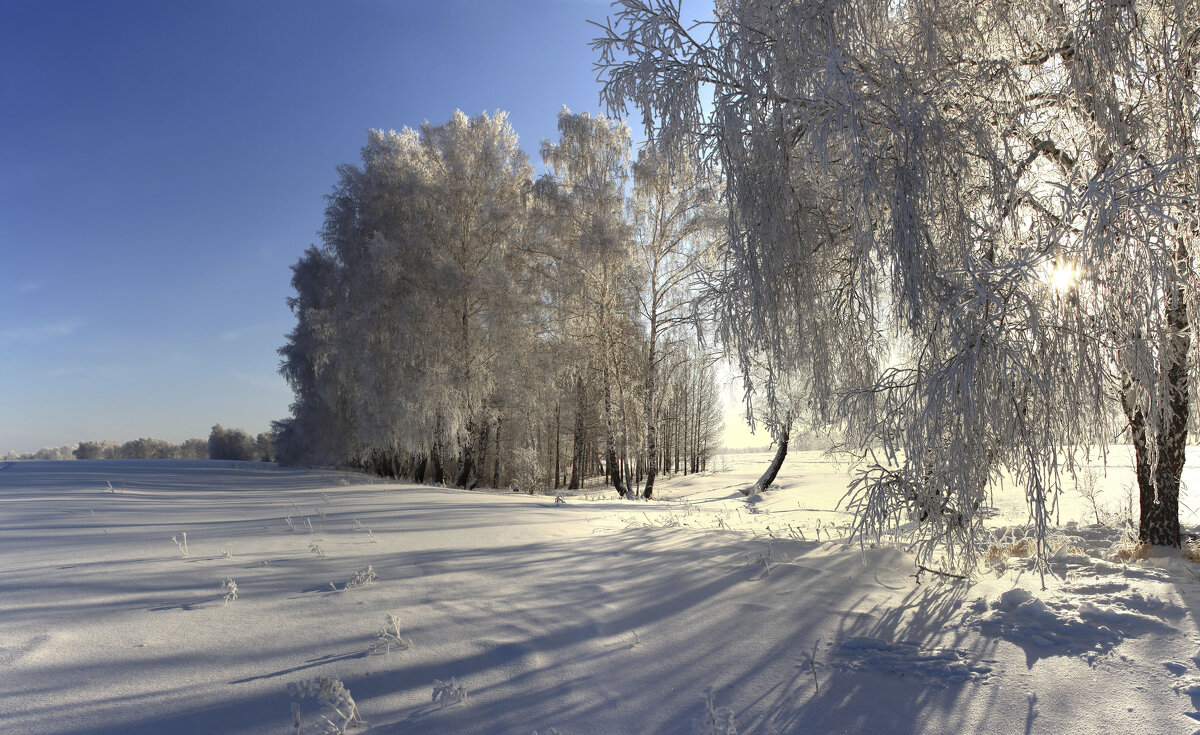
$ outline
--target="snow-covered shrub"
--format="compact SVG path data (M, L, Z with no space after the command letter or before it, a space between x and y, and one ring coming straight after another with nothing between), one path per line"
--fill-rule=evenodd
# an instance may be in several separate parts
M737 735L736 724L735 726L732 710L728 707L715 705L712 687L704 690L706 711L703 717L697 724L697 735Z
M376 579L377 577L371 564L364 570L359 570L355 571L351 578L345 585L345 589L367 585Z
M236 582L231 578L225 578L222 582L221 591L224 597L224 603L227 604L232 601L238 599L238 587Z
M173 536L171 539L179 549L183 557L188 557L190 556L188 548L187 537L186 532L182 532L181 537Z
M523 448L514 451L512 463L513 471L513 490L532 493L539 487L539 467L537 451L533 448Z
M413 641L402 637L399 630L397 618L390 613L386 615L385 626L377 635L377 640L371 650L371 654L388 654L393 647L403 650L407 650L413 647Z
M466 703L467 697L467 692L466 688L458 683L455 677L451 677L450 682L445 682L435 679L432 696L432 701L436 704L443 706L448 706L459 703Z
M340 735L347 730L364 725L353 698L340 680L326 677L320 677L303 682L292 682L287 688L290 695L296 699L310 698L329 708L330 712L317 715L325 726L325 734L330 735ZM301 712L299 704L293 702L291 707L295 735L301 735Z

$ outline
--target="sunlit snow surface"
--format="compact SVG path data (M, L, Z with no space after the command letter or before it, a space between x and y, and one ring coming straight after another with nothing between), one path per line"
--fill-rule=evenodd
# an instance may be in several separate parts
M738 493L764 469L769 455L717 458L718 471L661 481L659 502L622 502L599 486L561 498L381 483L358 475L224 462L18 462L0 468L0 733L152 734L292 733L292 701L301 706L302 732L322 732L317 702L292 699L286 686L322 676L343 681L367 725L351 732L540 735L698 733L708 687L717 706L731 708L738 733L1190 733L1200 731L1200 633L1196 626L1200 570L1173 555L1125 564L1111 556L1119 533L1094 526L1094 507L1072 490L1062 497L1053 570L1045 591L1023 557L1006 557L971 583L913 578L912 559L896 548L862 548L840 542L850 518L835 508L847 482L846 468L816 453L793 453L773 490L754 503ZM1098 477L1101 512L1115 514L1132 479L1127 448L1114 447L1107 476ZM1012 542L1026 514L1019 492L995 497L997 541ZM433 702L434 682L452 679L466 700ZM380 643L389 612L408 647ZM1199 449L1193 448L1185 482L1200 489ZM1195 524L1196 495L1186 494L1187 524ZM225 579L236 581L237 599L226 602Z

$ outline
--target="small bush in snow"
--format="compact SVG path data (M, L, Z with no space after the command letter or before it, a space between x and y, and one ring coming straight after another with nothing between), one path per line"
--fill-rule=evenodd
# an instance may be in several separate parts
M455 677L451 677L450 682L445 682L435 679L432 697L432 701L436 704L443 706L448 706L459 703L465 703L467 699L467 692L466 688L458 683Z
M185 531L181 533L182 539L174 535L171 539L179 549L183 557L189 557L189 553L187 541L187 535Z
M536 449L530 448L515 450L512 462L514 471L513 478L513 490L532 493L537 488L540 471L538 464L538 457Z
M711 686L704 691L706 710L704 717L698 723L697 735L737 735L737 732L731 709L723 706L719 707L715 705Z
M238 587L236 582L231 578L225 578L222 583L221 590L224 596L224 603L227 604L232 601L238 599Z
M378 578L371 564L364 570L356 570L351 579L345 584L345 589L367 585Z
M413 641L402 637L399 630L397 618L391 614L386 614L385 626L377 635L377 640L370 653L375 654L388 654L393 647L403 650L407 650L413 647Z
M303 682L292 682L287 688L290 695L297 699L313 698L330 709L330 713L322 713L318 716L324 722L326 735L340 735L346 731L364 724L358 712L355 702L340 680L324 677L320 677ZM291 707L295 735L301 734L301 712L299 704L293 702Z

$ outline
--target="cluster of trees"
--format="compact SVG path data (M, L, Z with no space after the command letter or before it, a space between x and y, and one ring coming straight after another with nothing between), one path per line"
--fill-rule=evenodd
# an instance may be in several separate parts
M45 448L33 453L19 454L10 451L4 459L9 461L20 460L169 459L207 459L274 462L274 449L272 435L264 432L255 437L240 429L226 429L218 424L213 427L208 439L194 438L178 444L155 438L140 438L122 443L110 440L81 442L77 445L66 445L56 448Z
M253 461L274 462L275 458L274 442L271 434L264 432L255 437L241 429L227 429L218 424L213 426L208 439L203 445L207 458L217 460Z
M767 404L767 423L784 428L798 405L819 423L838 426L865 458L852 503L863 533L883 533L918 519L919 559L945 554L948 564L970 567L992 487L1005 476L1025 487L1043 555L1057 488L1082 452L1126 433L1134 447L1140 498L1140 539L1153 544L1179 546L1178 495L1200 358L1200 6L1193 0L1072 1L842 0L820 3L722 0L705 23L686 24L673 0L621 0L598 40L606 102L614 115L636 106L657 150L723 176L728 244L714 289L721 337Z
M648 152L633 161L628 127L612 120L563 110L558 119L559 140L542 142L541 155L548 173L538 179L503 113L470 117L458 112L448 122L415 130L369 132L360 165L344 165L328 202L320 245L311 247L293 267L291 308L298 321L281 350L281 370L295 393L291 417L274 425L280 461L301 464L360 464L383 474L467 486L580 487L587 476L602 474L624 495L636 486L650 497L657 472L701 470L719 441L721 418L713 362L690 323L701 273L710 266L723 217L705 180Z
M178 445L160 439L150 438L139 438L123 443L112 441L83 441L70 453L74 458L82 460L97 459L207 459L209 454L206 440L196 438L187 440Z

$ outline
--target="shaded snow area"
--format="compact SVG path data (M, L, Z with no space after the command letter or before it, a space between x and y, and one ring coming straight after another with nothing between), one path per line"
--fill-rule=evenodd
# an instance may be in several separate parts
M1021 495L997 497L989 564L971 582L914 574L913 560L900 547L845 544L850 518L836 508L848 480L846 468L813 452L790 455L773 490L749 502L740 494L770 461L766 454L717 459L717 471L661 481L662 501L622 501L600 487L559 498L382 483L359 475L224 462L119 461L17 462L0 468L0 733L93 735L355 733L626 735L716 733L1198 733L1200 696L1199 569L1175 552L1130 560L1117 522L1133 475L1117 446L1107 474L1090 478L1095 502L1072 490L1062 496L1051 571L1044 590L1023 539ZM1189 487L1200 487L1195 463L1184 474Z

